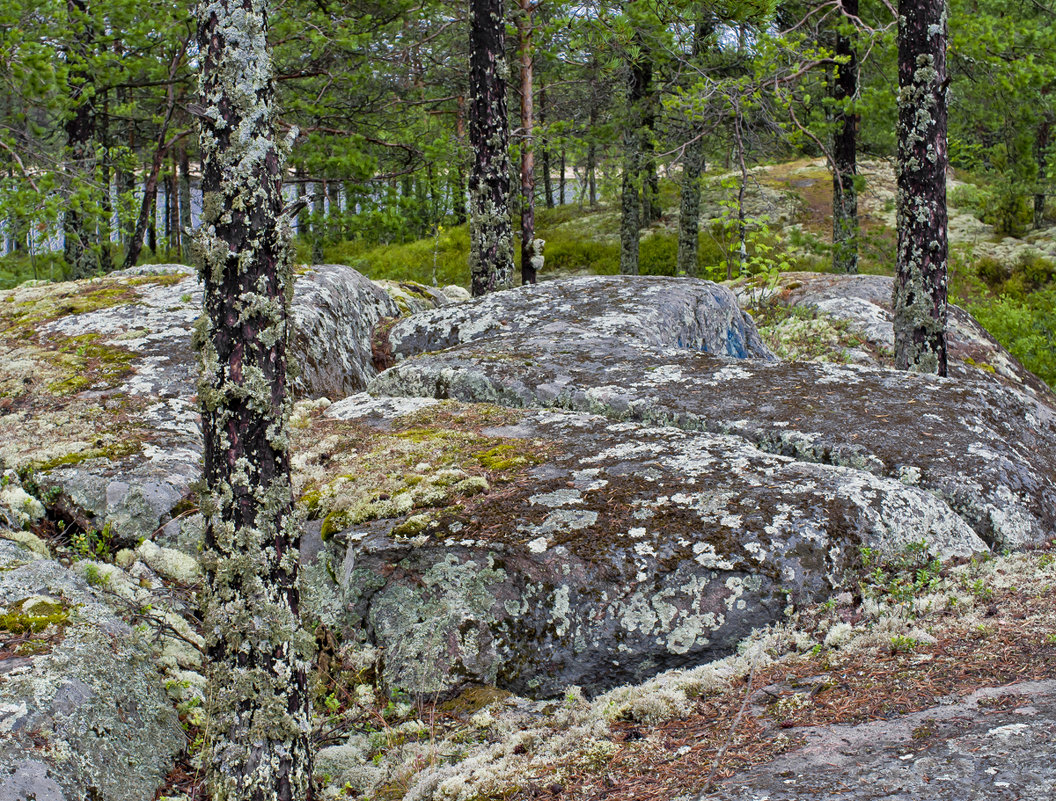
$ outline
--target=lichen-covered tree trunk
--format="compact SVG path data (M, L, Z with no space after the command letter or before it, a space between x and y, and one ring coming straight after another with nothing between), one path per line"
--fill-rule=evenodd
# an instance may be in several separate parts
M646 58L641 61L640 68L642 72L643 94L641 102L643 111L642 116L641 168L642 172L641 185L642 213L640 222L641 226L649 226L659 221L662 215L655 149L656 100L652 92L652 79L653 65L651 59Z
M522 198L520 211L521 221L521 274L522 284L536 283L536 271L532 264L534 233L535 188L534 169L533 51L532 44L533 25L532 16L534 8L532 0L517 0L521 10L517 22L520 56L520 108L522 135L520 173Z
M310 710L307 683L312 642L299 625L298 564L299 532L293 515L290 476L286 363L291 275L288 252L289 227L282 210L283 157L274 140L272 69L267 46L267 0L201 0L198 11L201 106L206 110L200 120L203 202L202 220L195 241L196 258L205 287L205 311L195 335L201 365L198 392L202 418L206 491L201 503L206 522L202 560L207 576L203 623L210 668L207 698L208 740L203 758L213 801L301 801L311 798Z
M66 200L63 222L64 258L72 279L83 278L95 272L97 264L91 244L94 237L94 226L89 219L82 193L81 183L94 170L94 156L93 141L95 129L95 118L92 94L92 77L85 63L93 38L92 27L88 18L88 0L67 0L67 10L70 26L75 30L74 45L66 57L70 65L69 78L70 103L74 111L65 122L67 179L69 196Z
M948 254L946 192L947 151L947 99L948 77L946 58L947 24L944 0L901 0L899 6L898 41L899 87L897 206L898 250L893 299L896 368L940 375L947 375L947 260Z
M857 54L854 36L847 26L853 25L859 11L859 0L842 0L843 18L838 21L835 55L840 62L837 66L833 89L836 111L833 151L833 271L839 273L857 273L859 253L859 225L857 191L855 181L857 172L856 155L859 116L853 109L858 89L858 73Z
M509 208L510 177L509 140L506 94L506 77L508 70L504 60L505 23L502 0L470 0L470 140L474 158L469 182L470 210L470 266L472 295L478 296L511 286L514 267L512 233Z
M544 203L546 208L554 208L554 203L551 170L550 146L546 139L545 129L547 96L546 95L545 86L541 86L539 96L539 123L543 130L543 140L540 144L541 168L543 179Z

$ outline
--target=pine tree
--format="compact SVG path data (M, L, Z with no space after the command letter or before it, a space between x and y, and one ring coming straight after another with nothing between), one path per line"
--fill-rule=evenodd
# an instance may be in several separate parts
M946 17L944 0L900 0L898 25L899 87L897 206L898 250L893 300L896 368L918 372L947 375L947 258L948 254L946 192L947 148L947 114Z
M513 270L513 246L509 207L510 176L509 141L506 94L506 67L504 63L505 23L502 0L470 0L470 139L473 152L473 166L469 182L470 208L470 264L472 295L477 296L511 286Z
M292 513L286 373L286 342L292 280L288 254L289 224L282 211L281 187L284 158L274 140L272 68L266 41L268 26L267 0L203 0L198 11L201 104L200 131L203 201L202 221L194 247L205 289L205 311L195 336L200 362L199 397L204 438L204 471L207 488L201 507L206 520L203 559L207 579L203 622L210 667L206 709L210 722L205 762L213 801L303 801L311 796L310 712L307 680L311 642L299 626L298 564L299 533Z

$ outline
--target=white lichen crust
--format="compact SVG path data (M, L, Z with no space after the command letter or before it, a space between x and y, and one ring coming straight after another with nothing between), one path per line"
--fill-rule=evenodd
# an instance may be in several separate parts
M204 0L198 10L202 106L200 142L203 168L203 214L195 254L205 286L205 312L194 334L200 362L198 394L202 412L207 490L201 504L206 523L203 563L207 578L203 633L211 666L207 704L209 736L204 760L213 799L289 800L309 797L311 788L310 725L306 680L310 649L299 627L297 578L299 536L292 509L288 444L289 403L286 388L286 354L291 278L287 253L288 225L282 214L281 155L274 139L270 56L267 49L267 10L265 0Z

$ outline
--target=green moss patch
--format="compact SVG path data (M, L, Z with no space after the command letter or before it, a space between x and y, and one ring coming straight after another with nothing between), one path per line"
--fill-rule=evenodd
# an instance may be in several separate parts
M320 420L310 428L295 432L295 484L300 494L299 504L311 519L323 519L322 533L325 539L350 526L381 519L403 519L392 532L397 536L410 537L423 533L438 516L433 510L456 509L475 496L487 498L497 484L514 481L525 469L543 460L546 448L543 443L495 436L487 432L488 427L514 424L525 414L521 411L490 406L447 402L397 419L388 430L357 422Z
M0 631L15 635L23 635L40 633L53 626L62 627L69 621L69 610L63 602L47 600L38 597L21 600L9 606L7 611L0 615Z

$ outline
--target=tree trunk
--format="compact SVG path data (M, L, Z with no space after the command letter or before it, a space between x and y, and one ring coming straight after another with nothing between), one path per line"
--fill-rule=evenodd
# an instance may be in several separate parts
M1038 127L1035 144L1036 157L1038 172L1037 184L1038 188L1034 195L1033 226L1036 231L1044 226L1044 218L1046 198L1045 186L1047 182L1046 173L1051 123L1051 119L1046 116Z
M855 34L850 29L859 13L859 0L842 0L843 18L838 20L835 54L842 63L837 66L833 89L836 113L835 120L836 125L833 148L833 271L837 273L857 273L859 253L859 224L857 194L855 179L857 173L856 156L856 140L859 116L853 109L858 89L858 70Z
M178 207L174 207L174 192L175 180L172 170L166 170L163 177L164 194L165 194L163 214L164 232L167 249L171 252L173 245L173 238L176 228L174 224L174 218L178 213Z
M523 133L520 170L522 200L521 205L521 284L536 283L536 273L533 263L535 233L534 228L535 192L533 138L534 121L533 116L533 51L532 46L533 24L533 0L518 0L521 12L517 20L520 51L521 82L520 103L521 125Z
M311 259L313 264L321 264L323 260L323 233L325 228L326 181L316 181L313 186L312 219Z
M190 233L192 226L191 201L191 182L189 168L189 162L186 145L179 148L179 173L180 217L179 221L181 250L184 254L190 254Z
M545 87L541 87L539 99L540 108L539 113L539 122L544 131L543 135L544 139L540 144L540 152L542 163L542 170L544 189L544 199L545 207L549 209L554 208L554 202L551 169L550 147L546 139L545 129L546 97Z
M113 208L111 193L112 173L111 166L109 124L109 102L108 93L103 93L102 112L98 120L99 142L103 156L100 168L100 184L102 188L102 195L98 228L100 249L99 258L100 268L105 274L113 270L111 247L111 239Z
M298 578L299 530L293 513L290 475L286 349L292 280L288 244L288 221L282 218L282 157L274 141L274 101L264 0L211 0L198 6L198 34L202 104L209 112L199 117L204 207L195 248L204 285L205 313L195 335L200 365L199 399L204 439L205 527L202 561L207 576L203 619L209 667L206 708L210 734L203 757L212 801L303 801L312 797L308 674L311 668L310 636L300 628Z
M470 0L470 139L474 154L474 161L469 183L470 205L470 266L473 297L511 286L514 263L509 205L510 178L509 139L504 58L505 23L502 0Z
M642 213L641 225L647 227L659 221L662 213L660 204L658 175L655 154L655 122L656 118L655 99L651 96L652 62L648 59L644 64L646 93L643 99L644 108L642 138L642 168L643 176L641 181Z
M681 182L677 264L676 273L695 277L699 276L699 230L701 179L705 166L703 141L697 133L694 125L688 125L686 132L690 139L684 150ZM698 63L707 38L712 33L712 26L701 22L695 28L692 52L693 59Z
M623 137L623 170L621 186L621 220L620 233L621 245L620 274L635 275L639 274L639 241L641 221L640 215L641 205L640 195L642 166L642 106L647 90L649 74L646 61L640 58L627 65L627 113Z
M88 14L88 0L66 0L69 23L75 31L74 44L66 56L70 64L69 79L70 100L73 110L72 116L65 123L68 196L65 205L63 228L64 236L64 258L72 279L83 278L94 273L98 266L91 247L94 232L83 200L79 196L83 190L78 184L93 172L94 166L92 141L95 133L95 118L91 93L92 77L85 62L93 42L93 33Z
M156 256L158 248L157 221L157 199L158 193L157 184L156 180L149 191L150 196L149 207L150 211L147 234L148 244L152 254ZM147 202L145 194L144 202ZM138 260L138 251L136 255Z
M559 168L559 205L565 205L566 201L566 173L567 169L566 158L566 147L563 142L560 149Z
M947 138L947 109L946 20L944 0L900 0L898 33L899 85L897 208L898 245L897 272L893 295L895 362L897 369L947 375L947 233L946 174L948 161Z

